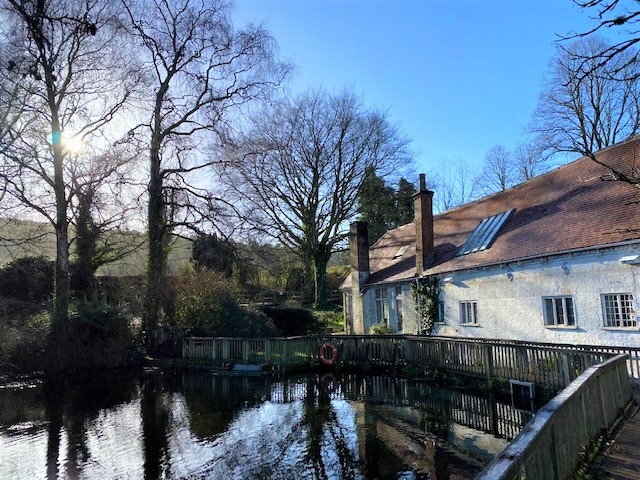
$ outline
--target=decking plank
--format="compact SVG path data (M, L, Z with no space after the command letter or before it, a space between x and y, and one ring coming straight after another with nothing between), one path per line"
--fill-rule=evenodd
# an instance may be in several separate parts
M640 446L640 411L637 406L640 402L640 393L636 391L634 394L634 400L636 404L635 410L632 415L622 426L615 437L612 440L611 446L607 449L604 460L602 464L602 470L616 480L640 480L640 457L638 450Z

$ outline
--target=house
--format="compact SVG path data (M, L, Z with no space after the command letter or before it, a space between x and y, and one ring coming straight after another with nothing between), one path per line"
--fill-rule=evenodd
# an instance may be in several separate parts
M366 222L353 222L350 232L351 273L342 286L347 333L366 334L374 323L385 323L393 333L430 333L434 335L600 345L640 346L638 307L640 279L640 192L637 187L613 179L608 169L588 158L584 157L511 188L437 215L432 212L433 192L426 189L423 174L419 191L415 196L415 221L390 231L369 248ZM597 152L596 159L623 171L637 173L640 166L640 136ZM418 310L412 286L424 283L425 279L435 279L437 287L429 317L432 329Z

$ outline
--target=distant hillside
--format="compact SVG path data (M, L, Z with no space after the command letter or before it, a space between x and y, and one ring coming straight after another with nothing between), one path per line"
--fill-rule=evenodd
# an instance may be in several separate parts
M55 236L52 228L49 224L30 221L0 219L0 265L5 265L15 259L27 256L43 256L52 260L55 259ZM147 257L147 246L146 235L139 232L122 232L116 240L128 247L140 246L119 261L102 267L98 272L99 275L113 275L117 276L134 275L140 275L146 273ZM191 242L182 238L174 237L169 255L169 274L180 273L190 263L191 249Z

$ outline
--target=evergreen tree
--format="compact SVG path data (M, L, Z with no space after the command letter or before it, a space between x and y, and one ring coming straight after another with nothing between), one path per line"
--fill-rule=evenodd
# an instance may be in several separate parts
M231 243L219 238L214 234L207 235L203 234L197 237L193 242L192 249L192 260L196 270L206 269L222 273L226 278L231 278L233 271L235 260L235 248Z
M396 211L397 217L395 226L401 226L412 222L414 217L414 205L413 196L417 191L413 184L404 178L400 178L398 185L398 189L396 195Z
M359 219L368 222L369 239L369 243L372 244L391 228L395 225L397 216L395 210L395 193L394 189L386 185L385 180L376 175L374 168L368 168L365 174L365 178L359 190L359 202L358 207Z

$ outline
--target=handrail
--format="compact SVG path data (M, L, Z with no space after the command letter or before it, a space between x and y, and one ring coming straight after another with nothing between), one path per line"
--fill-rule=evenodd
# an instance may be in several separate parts
M630 367L637 365L640 349L621 347L594 347L590 350L583 346L546 344L423 336L389 335L325 335L267 339L194 337L185 339L183 353L190 361L199 360L211 365L220 365L226 362L263 364L285 368L318 365L318 347L325 342L332 342L338 350L338 361L345 365L401 365L405 364L492 379L512 379L565 389L540 411L508 448L491 463L479 478L512 480L518 478L540 479L565 478L573 469L581 449L591 441L601 429L609 427L631 398L631 379L638 381L637 370ZM634 360L627 354L614 354L609 350L620 350L634 353Z
M603 349L596 351L569 345L553 345L517 342L473 340L445 337L398 335L328 335L318 336L302 336L282 338L265 338L197 337L185 338L183 344L183 355L188 361L220 366L234 363L264 365L284 369L317 365L319 346L326 342L334 343L338 352L338 362L344 365L366 365L393 366L412 364L426 368L436 368L461 374L493 379L512 379L563 388L589 367L599 363L615 354ZM628 360L630 376L638 381L637 360ZM640 349L622 349L623 353L635 352L634 359Z
M543 407L514 440L476 478L477 480L554 479L563 479L568 477L574 469L580 453L598 434L602 429L608 429L631 399L631 385L626 374L626 355L618 355L598 365L590 367L565 389Z

